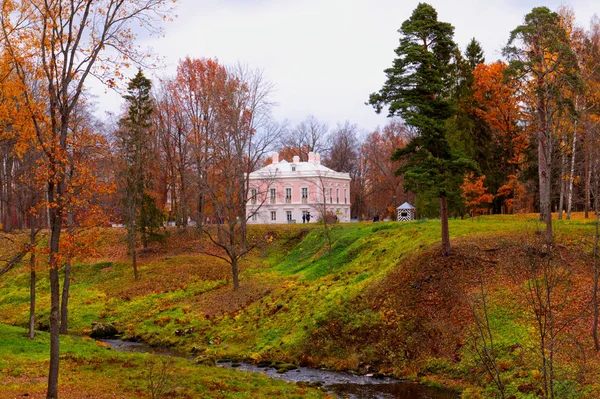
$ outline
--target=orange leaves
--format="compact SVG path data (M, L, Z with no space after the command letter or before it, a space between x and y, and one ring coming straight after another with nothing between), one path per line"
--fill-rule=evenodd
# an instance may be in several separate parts
M516 89L510 81L506 81L504 72L508 66L502 62L498 62L491 64L479 64L474 71L473 93L474 105L472 112L477 116L485 121L491 129L495 143L500 146L505 154L504 161L514 165L520 165L524 159L524 152L530 143L525 133L520 129L519 124L522 114Z
M504 202L507 207L509 213L517 212L524 209L527 209L525 194L526 194L525 187L519 182L517 177L513 175L509 176L509 181L498 189L497 197L504 197Z
M473 93L473 107L471 112L486 123L491 132L492 140L491 145L495 147L498 158L494 162L498 162L504 176L508 176L509 181L500 188L498 195L504 202L510 213L515 209L515 198L522 202L525 195L525 189L518 181L519 174L525 168L526 154L530 144L528 133L523 127L523 120L528 119L522 108L522 100L518 87L518 83L505 75L507 66L503 61L490 64L480 64L474 70ZM516 208L522 209L520 205Z
M473 216L487 212L487 208L484 206L491 203L494 197L492 194L487 193L488 189L484 184L485 176L475 177L473 171L466 175L462 186L461 184L462 195L465 200L465 204L471 216Z

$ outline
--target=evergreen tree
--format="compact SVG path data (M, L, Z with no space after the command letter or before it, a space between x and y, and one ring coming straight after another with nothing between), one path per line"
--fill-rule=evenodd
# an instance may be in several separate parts
M386 69L387 80L380 92L371 94L369 103L379 112L387 104L390 117L401 116L407 124L414 127L419 134L404 148L397 149L393 156L396 159L404 159L407 163L397 171L404 175L406 189L416 193L420 196L434 195L439 198L442 224L442 253L445 257L450 254L450 246L448 224L448 198L456 195L466 170L472 163L467 159L458 155L450 146L447 135L450 118L456 115L456 102L452 95L454 62L456 46L453 40L454 28L448 23L438 21L436 9L427 4L421 2L413 12L410 18L403 23L399 31L401 35L399 47L395 51L397 55L391 68Z
M482 63L485 63L485 59L483 50L479 42L473 37L466 48L465 53L465 58L471 72L475 69L476 66Z
M474 72L478 65L485 63L484 53L480 43L473 37L465 49L464 55L457 64L458 83L456 93L456 99L458 106L457 115L453 129L449 134L450 144L455 148L459 149L474 161L482 174L486 176L486 183L490 188L492 192L496 192L501 185L503 180L498 174L497 161L494 155L495 148L491 145L493 141L491 129L484 120L473 112L474 104ZM501 201L495 197L493 203L495 211L500 212Z
M124 182L126 193L125 199L127 210L126 220L129 233L129 242L135 278L139 279L137 268L137 254L136 250L137 232L141 233L142 245L146 248L149 240L159 238L158 229L162 223L163 215L158 209L152 195L152 182L150 166L152 161L152 129L151 116L154 109L150 95L152 85L150 80L145 77L142 71L138 71L137 75L129 82L127 92L124 98L128 106L127 113L120 121L120 128L117 135L120 154L125 165L124 172Z

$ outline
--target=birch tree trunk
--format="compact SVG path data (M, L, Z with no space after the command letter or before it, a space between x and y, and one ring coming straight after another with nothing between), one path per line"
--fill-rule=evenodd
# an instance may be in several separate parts
M575 170L576 150L577 138L577 120L575 122L572 147L571 156L571 163L570 167L569 180L567 192L567 220L570 220L572 207L573 189L574 178Z
M564 205L564 201L566 185L567 158L566 154L562 150L561 163L560 189L559 199L558 216L558 220L562 220L562 217Z

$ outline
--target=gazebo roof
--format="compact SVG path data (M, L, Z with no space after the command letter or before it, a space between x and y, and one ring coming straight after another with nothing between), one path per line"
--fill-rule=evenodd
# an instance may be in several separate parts
M417 209L414 206L407 202L405 202L396 209L401 210L412 210Z

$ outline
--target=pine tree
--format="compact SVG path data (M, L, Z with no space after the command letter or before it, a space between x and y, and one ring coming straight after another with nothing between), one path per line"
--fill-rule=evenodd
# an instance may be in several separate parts
M485 59L483 50L479 42L473 37L466 48L465 53L465 58L471 72L480 64L485 63Z
M144 248L146 249L149 239L159 237L157 230L161 224L163 216L152 197L152 181L149 167L152 157L152 126L151 119L153 108L150 92L152 87L151 81L140 70L137 74L129 83L127 93L124 97L128 105L127 113L120 121L120 128L117 134L120 152L125 165L123 173L126 193L127 223L129 234L129 242L135 278L139 279L137 268L137 253L136 248L137 232L141 232L141 237Z
M454 83L452 74L456 45L453 40L454 28L448 23L438 21L436 9L427 4L421 2L413 12L410 18L403 23L399 31L401 34L400 45L395 51L398 57L394 61L392 67L385 70L387 80L380 92L371 94L369 103L375 108L376 112L380 112L385 104L389 107L389 117L401 116L407 124L415 128L418 134L405 148L397 149L393 156L396 159L404 159L407 163L397 171L404 176L406 189L423 196L435 195L440 201L440 214L442 222L442 253L445 257L450 254L450 247L448 223L448 198L456 196L466 169L473 163L458 155L450 146L447 135L449 119L456 114L456 102L452 95L452 91Z

